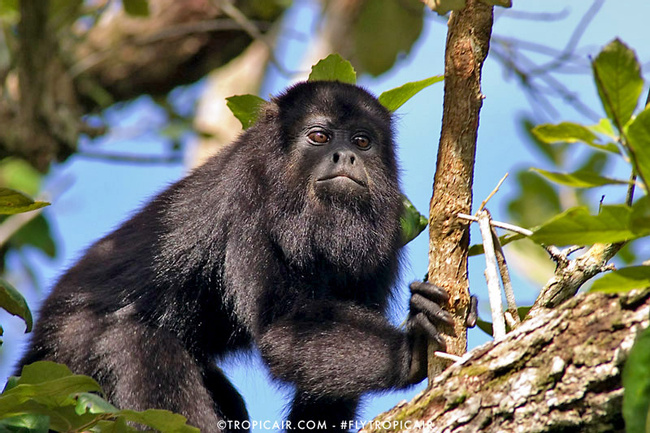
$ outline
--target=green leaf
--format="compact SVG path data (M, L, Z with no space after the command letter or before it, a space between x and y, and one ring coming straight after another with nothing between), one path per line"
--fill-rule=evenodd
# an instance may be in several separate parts
M50 380L35 384L30 384L20 383L0 396L0 413L11 414L21 410L21 406L29 401L39 404L51 409L66 405L72 406L75 403L72 397L74 393L95 391L101 392L99 385L91 378L87 376L77 375L72 375L66 377Z
M403 196L404 213L400 220L402 231L402 245L405 245L415 238L426 228L428 221L426 217L419 213L412 203L408 199L407 197Z
M536 229L530 239L538 243L548 245L588 245L596 243L610 243L626 241L650 234L650 226L641 231L632 231L630 223L633 208L622 205L603 206L599 215L591 215L586 207L578 207L570 209L553 218Z
M598 124L586 127L591 131L596 134L604 135L613 140L618 140L618 136L614 130L610 120L606 118L601 118Z
M353 40L352 40L355 56L363 71L376 76L388 71L393 67L400 56L409 52L421 34L424 21L424 9L419 0L373 0L365 3L353 25Z
M255 95L245 94L247 95L237 95L226 98L228 107L236 118L240 121L244 130L247 129L256 122L261 108L266 102L265 100Z
M531 168L531 170L543 176L553 182L564 185L576 188L590 188L599 186L616 184L625 185L629 184L629 181L614 179L601 176L596 173L589 171L577 171L573 173L565 173L551 172L537 168Z
M23 415L6 418L0 420L0 431L4 432L27 433L49 433L50 421L49 416L33 413L23 414Z
M148 0L122 0L123 7L126 13L132 16L143 17L149 16L149 11Z
M18 230L10 239L9 243L15 248L20 248L28 245L39 249L52 258L56 256L56 244L52 237L48 221L43 215L38 215Z
M59 379L72 376L72 373L68 367L62 364L49 361L38 361L24 366L18 379L15 385L26 384L39 384L50 380Z
M344 59L339 54L331 54L327 57L319 61L316 65L312 66L311 72L308 78L308 81L337 81L352 84L356 84L356 73L350 62Z
M563 122L559 124L541 124L532 129L532 133L540 140L548 144L559 143L572 143L581 142L597 149L614 153L620 153L618 148L614 143L600 144L597 143L598 137L589 128L582 125L570 122Z
M441 82L444 78L443 74L418 81L407 83L397 88L392 89L382 93L379 97L379 102L391 112L395 111L415 95L425 88L435 83Z
M646 187L646 191L650 191L650 108L647 108L637 116L627 129L627 136L629 140L628 145L635 169L641 178Z
M596 84L600 98L606 113L616 127L620 129L629 121L637 105L643 86L639 63L634 52L617 38L607 45L603 49L592 63Z
M76 398L77 402L75 409L75 413L79 415L87 413L93 414L114 413L120 412L118 411L120 410L96 394L88 393L79 393Z
M607 273L593 283L591 290L593 292L605 292L609 293L622 292L626 292L635 289L644 289L650 287L650 266L631 266Z
M26 332L30 332L33 324L32 316L24 297L4 279L0 278L0 307L4 309L11 314L22 318L26 324Z
M126 420L146 425L162 432L179 433L199 433L199 429L186 424L187 419L183 416L164 410L150 409L142 412L138 412L130 410L120 410L117 415L123 416Z
M38 209L49 205L50 203L39 201L35 201L26 195L18 191L8 188L0 187L0 214L14 214L26 212Z
M630 220L630 227L633 232L643 232L648 227L650 227L650 197L646 195L641 198L634 203L632 207L632 212Z
M0 186L24 192L28 195L36 195L41 189L42 174L32 167L29 163L22 159L9 157L11 158L5 158L0 161Z
M647 427L650 415L650 327L640 333L630 352L622 373L622 377L624 393L623 398L623 408L622 410L627 433L648 433Z

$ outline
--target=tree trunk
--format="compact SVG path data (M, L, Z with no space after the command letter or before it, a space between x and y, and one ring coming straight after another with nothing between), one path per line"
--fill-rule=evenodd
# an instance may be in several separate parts
M373 421L373 431L491 432L549 432L556 431L595 432L623 432L621 371L637 335L648 326L650 310L650 290L620 294L584 293L552 310L543 310L539 315L528 320L500 341L488 343L473 350L433 380L432 385L411 402L400 405Z

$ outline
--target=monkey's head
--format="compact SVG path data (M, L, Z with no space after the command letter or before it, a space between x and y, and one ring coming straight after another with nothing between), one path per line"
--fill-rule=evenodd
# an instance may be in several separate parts
M282 95L274 99L286 148L290 155L290 163L295 181L300 182L307 188L307 193L318 200L328 203L349 204L369 204L373 195L380 195L379 191L397 187L397 168L394 151L391 114L370 94L357 86L336 82L315 81L297 84Z
M394 269L401 239L400 218L403 210L393 138L391 113L381 105L375 97L357 86L336 82L317 81L297 84L271 102L262 116L258 131L267 131L265 141L274 149L266 156L265 169L269 180L266 213L272 239L279 245L286 259L308 270L316 264L330 263L337 272L343 272L347 277L375 272L381 268Z

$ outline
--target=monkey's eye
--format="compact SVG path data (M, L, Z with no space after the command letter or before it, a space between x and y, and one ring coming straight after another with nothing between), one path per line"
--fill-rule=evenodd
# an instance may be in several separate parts
M369 138L365 136L361 135L353 138L353 141L356 146L363 150L365 150L369 149L371 144Z
M325 132L321 131L313 131L308 134L308 137L311 142L318 144L323 144L327 143L330 139L330 138Z

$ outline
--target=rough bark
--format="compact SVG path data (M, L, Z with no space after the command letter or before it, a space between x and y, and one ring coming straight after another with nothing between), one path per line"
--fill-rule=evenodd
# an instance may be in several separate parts
M442 127L430 211L429 230L430 238L428 280L446 289L450 296L449 310L456 319L453 330L445 330L454 337L446 338L447 352L461 356L466 350L466 333L465 320L469 303L469 285L467 277L467 255L469 244L469 227L455 216L459 213L471 214L472 192L479 114L483 98L481 91L481 69L488 52L492 23L492 7L477 0L468 0L464 9L452 12L448 26L448 34L445 53L445 91ZM434 377L449 362L432 356L430 347L429 366L429 378Z
M622 397L621 371L637 335L648 326L650 310L650 290L621 294L583 293L554 310L542 310L539 315L527 321L501 341L488 343L473 350L433 380L431 387L409 403L402 404L377 418L374 431L484 432L603 432L624 432L624 425L621 413Z

